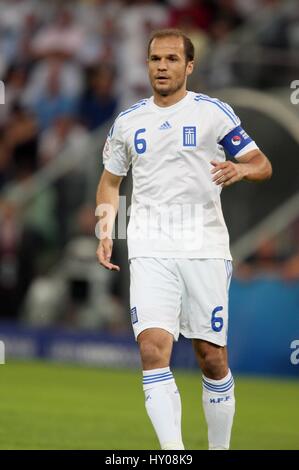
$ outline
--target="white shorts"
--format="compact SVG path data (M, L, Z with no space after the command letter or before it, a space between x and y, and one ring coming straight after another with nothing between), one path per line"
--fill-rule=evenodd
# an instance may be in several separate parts
M130 274L131 278L130 287L131 319L135 338L144 330L150 328L161 328L171 333L176 341L180 333L187 338L201 339L222 346L227 344L228 317L228 292L232 271L232 261L221 259L197 259L143 258L134 258L130 260Z

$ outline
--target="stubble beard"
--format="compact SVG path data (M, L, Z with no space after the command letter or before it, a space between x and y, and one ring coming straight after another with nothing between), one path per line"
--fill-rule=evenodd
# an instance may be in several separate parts
M155 86L153 82L152 86L154 91L161 96L166 97L166 96L170 96L174 94L181 89L184 85L185 81L180 81L182 82L178 82L171 87L170 87L167 89L161 89Z

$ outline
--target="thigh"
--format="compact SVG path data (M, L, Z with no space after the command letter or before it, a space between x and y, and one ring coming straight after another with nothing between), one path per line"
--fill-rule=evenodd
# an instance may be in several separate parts
M147 258L134 258L130 260L130 291L131 319L134 332L136 338L144 330L150 328L160 328L165 330L172 334L177 341L179 331L179 318L181 307L181 287L176 274L172 269L172 261L167 259Z
M181 332L186 338L201 339L220 346L225 346L227 342L228 318L228 291L232 269L230 261L219 259L188 259L183 262L180 267L180 275L184 286L183 297L183 309L180 327Z

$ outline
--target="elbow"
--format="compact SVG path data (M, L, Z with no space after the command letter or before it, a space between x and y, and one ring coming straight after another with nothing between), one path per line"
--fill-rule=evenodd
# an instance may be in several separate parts
M269 160L267 158L267 163L265 171L265 180L269 180L272 176L273 172L272 166Z
M261 167L260 180L261 181L269 180L272 176L273 171L272 169L272 165L270 161L267 157L266 155L261 152L261 159L262 163Z

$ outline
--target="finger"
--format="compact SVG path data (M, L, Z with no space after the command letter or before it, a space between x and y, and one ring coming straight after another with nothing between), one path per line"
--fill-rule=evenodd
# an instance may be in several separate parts
M110 261L110 257L107 257L105 250L103 246L100 246L97 252L97 256L100 263L101 264L106 267L107 263L111 262Z
M225 182L231 179L231 176L225 175L223 175L223 176L215 181L215 184L218 185L224 184Z
M100 264L107 269L110 270L120 271L120 267L117 265L113 265L115 264L111 263L107 260L100 257L99 258Z
M224 163L219 163L216 165L215 166L211 171L211 173L215 173L220 170L230 168L230 166L231 166L229 162L222 162Z
M217 186L222 185L228 180L224 177L224 178L221 179L215 182L215 183Z
M217 184L222 183L234 176L233 175L229 170L225 171L222 171L221 174L218 175L218 174L213 178L213 182L215 182Z
M116 265L109 263L110 266L109 267L110 270L114 270L118 272L120 271L120 267L117 265Z
M108 247L106 246L102 246L103 254L104 258L109 261L110 261L112 255L112 251L109 245Z
M214 160L210 162L211 164L214 168L211 169L211 173L216 173L214 172L218 171L219 168L218 168L220 164L220 162L214 161Z
M112 264L114 263L110 263L110 256L105 256L105 251L103 247L101 246L97 252L97 256L100 263L103 266L107 269L112 270L120 271L120 267L117 265Z
M107 261L106 260L104 264L103 262L103 266L107 269L110 270L114 270L119 272L120 271L120 267L117 265L115 265Z
M228 186L229 186L238 181L238 178L235 176L232 177L223 183L223 186L227 187Z
M230 170L228 169L223 169L225 170L220 170L216 173L212 179L213 181L217 181L215 180L222 178L223 176L227 176L230 172Z
M97 252L97 256L99 263L105 267L107 267L108 262L101 252Z

